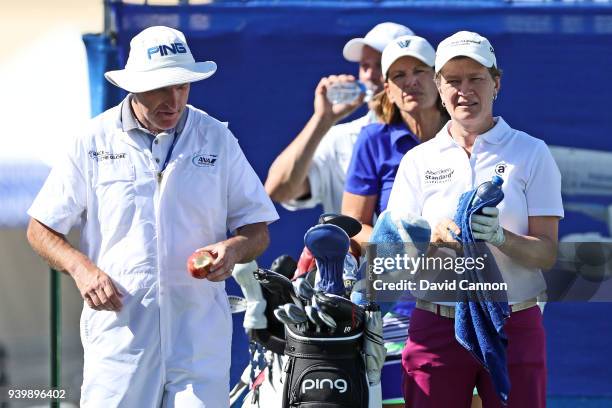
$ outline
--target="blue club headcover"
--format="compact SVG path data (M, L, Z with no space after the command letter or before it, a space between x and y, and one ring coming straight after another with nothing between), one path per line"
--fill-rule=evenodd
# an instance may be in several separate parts
M349 238L345 231L339 227L331 224L323 224L314 226L307 231L304 237L304 242L315 258L320 278L316 285L317 289L332 294L343 295L345 290L343 279L343 270L345 257L349 249Z

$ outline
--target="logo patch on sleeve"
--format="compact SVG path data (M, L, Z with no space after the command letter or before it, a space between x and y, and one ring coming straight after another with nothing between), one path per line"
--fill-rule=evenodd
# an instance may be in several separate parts
M195 166L200 167L209 167L207 168L215 167L218 159L218 155L216 154L195 154L192 159L192 162Z

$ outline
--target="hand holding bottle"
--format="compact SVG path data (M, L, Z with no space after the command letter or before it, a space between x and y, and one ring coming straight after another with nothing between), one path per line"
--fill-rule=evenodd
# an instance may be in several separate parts
M495 246L498 247L504 244L505 240L504 230L499 223L499 210L495 207L483 207L480 215L476 214L472 215L471 224L473 237L490 243Z
M495 206L499 204L504 198L504 194L501 187L504 181L501 177L494 175L492 180L481 184L478 188L471 204L475 206L480 204L486 202L487 206L482 208L476 213L472 215L471 222L472 233L474 238L488 242L497 247L501 246L505 241L504 229L499 225L499 211Z
M366 96L365 92L361 91L363 85L358 85L358 83L352 75L333 75L321 79L315 91L315 97L314 106L315 114L330 120L335 124L353 112L362 105ZM352 97L350 101L346 102L347 95L352 91ZM355 96L355 91L356 87L360 90ZM330 102L331 96L336 103Z

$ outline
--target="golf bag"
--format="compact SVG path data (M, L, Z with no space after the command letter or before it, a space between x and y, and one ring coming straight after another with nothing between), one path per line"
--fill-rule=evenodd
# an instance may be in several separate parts
M284 368L284 393L283 408L299 408L315 407L338 408L368 407L368 384L366 378L364 361L361 354L362 332L345 337L308 337L295 331L291 326L286 326L286 343L285 354L288 358Z
M370 329L372 319L366 310L347 299L353 280L355 264L347 263L349 244L349 236L358 232L361 226L356 220L343 216L326 214L322 217L321 224L309 229L304 238L306 252L297 264L293 282L283 272L258 268L252 274L261 286L266 305L263 315L267 321L267 328L248 328L249 338L271 352L274 362L283 362L281 376L276 370L277 364L270 364L261 370L257 380L245 378L241 382L253 384L242 406L250 408L276 407L291 408L303 408L380 407L380 370L384 361L384 347L382 343L382 326L377 327L378 335Z

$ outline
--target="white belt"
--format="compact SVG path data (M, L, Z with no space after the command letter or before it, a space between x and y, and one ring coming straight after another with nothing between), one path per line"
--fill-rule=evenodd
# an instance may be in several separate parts
M417 299L416 308L427 311L431 312L442 317L454 319L455 315L455 306L442 305L430 302L425 300ZM535 298L511 305L510 306L512 312L518 312L532 307L537 306L537 301Z

